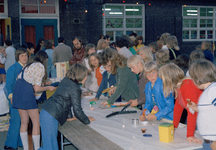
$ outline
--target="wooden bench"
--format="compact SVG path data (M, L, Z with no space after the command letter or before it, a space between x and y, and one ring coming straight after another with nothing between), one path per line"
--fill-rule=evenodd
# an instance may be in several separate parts
M116 144L111 141L87 125L86 125L82 123L78 120L74 120L76 121L67 121L64 125L59 127L59 132L65 137L77 148L80 150L120 150L124 150ZM64 145L62 138L61 141L62 149ZM67 142L66 144L68 144Z

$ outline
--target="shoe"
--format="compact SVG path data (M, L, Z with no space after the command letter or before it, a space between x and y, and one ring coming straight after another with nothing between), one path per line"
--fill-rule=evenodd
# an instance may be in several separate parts
M13 148L8 146L4 146L4 150L18 150L18 148Z

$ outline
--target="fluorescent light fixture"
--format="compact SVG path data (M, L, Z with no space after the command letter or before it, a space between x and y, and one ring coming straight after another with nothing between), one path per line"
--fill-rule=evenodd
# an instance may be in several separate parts
M187 15L196 16L197 16L197 14L187 13Z
M122 12L109 12L109 14L122 14Z
M187 10L187 12L197 12L197 10Z
M213 11L208 11L208 13L213 13Z
M125 9L125 11L139 11L139 9Z
M105 11L111 11L111 8L105 8ZM104 10L103 7L102 10Z

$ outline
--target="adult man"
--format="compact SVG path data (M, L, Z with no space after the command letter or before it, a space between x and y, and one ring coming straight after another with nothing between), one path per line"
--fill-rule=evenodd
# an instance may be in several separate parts
M73 44L75 49L73 57L71 58L69 62L71 66L72 65L78 63L82 63L84 57L85 49L83 45L83 43L80 38L76 37L75 37L73 41Z
M15 63L15 50L12 46L12 41L10 39L6 39L5 42L6 47L5 51L6 55L5 70L7 73L8 68Z
M127 47L128 43L128 41L124 38L121 37L117 39L116 42L116 49L118 52L119 53L127 58L128 58L133 55L128 49Z
M57 62L62 62L69 61L72 56L72 54L71 47L68 46L64 44L64 39L63 37L59 37L58 40L58 46L54 48L53 53L53 64L55 64Z

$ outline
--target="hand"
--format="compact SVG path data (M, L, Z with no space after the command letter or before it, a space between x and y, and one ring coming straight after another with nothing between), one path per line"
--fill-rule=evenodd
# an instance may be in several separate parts
M147 117L146 115L146 119L151 120L156 120L157 119L155 115L151 114L150 113Z
M100 104L99 105L99 106L103 105L104 106L108 105L107 101L105 101Z
M191 101L192 105L189 105L186 107L191 108L195 111L198 112L198 109L197 104Z
M212 150L216 150L216 141L214 141L211 145Z
M96 98L92 98L94 99L90 99L89 101L96 101L98 99Z
M75 117L67 119L67 121L73 121L78 119Z
M109 94L113 94L117 88L118 87L112 87L114 88L110 89L109 93L108 91Z
M130 107L134 107L138 105L137 99L133 100L131 100L127 103L131 103Z
M140 121L145 121L145 116L141 115L139 117Z
M51 85L52 83L52 81L48 81L47 83L46 81L46 85Z
M90 121L91 122L96 120L92 117L90 116L88 117Z
M49 91L53 91L56 90L56 87L52 86L47 86Z
M193 142L197 144L199 143L203 143L202 142L201 140L196 138L197 137L189 137L188 136L187 141L191 143Z

